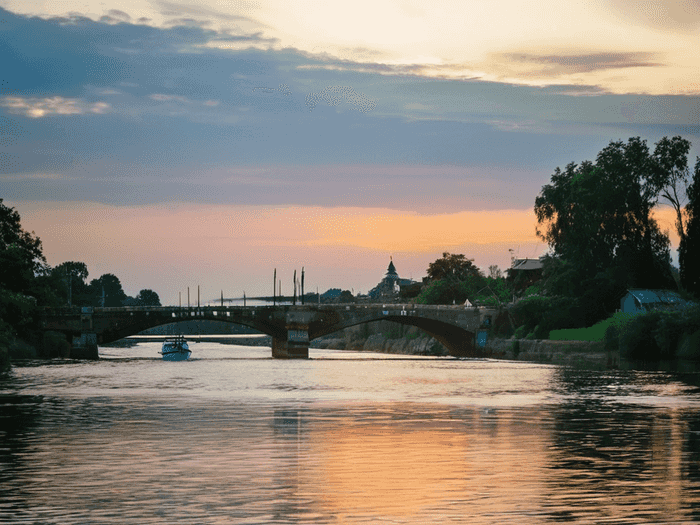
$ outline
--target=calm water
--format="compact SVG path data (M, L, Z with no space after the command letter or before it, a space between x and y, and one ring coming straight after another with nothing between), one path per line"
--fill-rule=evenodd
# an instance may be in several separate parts
M654 372L586 372L532 364L440 358L419 358L313 350L311 361L273 361L269 349L205 343L192 343L193 359L182 363L160 361L158 343L142 343L130 348L102 348L100 362L55 364L18 368L0 386L0 523L62 524L395 523L700 523L700 391L685 378Z

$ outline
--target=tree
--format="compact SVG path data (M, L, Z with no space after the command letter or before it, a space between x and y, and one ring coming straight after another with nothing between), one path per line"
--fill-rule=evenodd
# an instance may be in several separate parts
M462 281L466 279L470 276L477 276L482 277L481 272L473 263L473 259L466 259L465 255L461 254L452 254L444 252L442 258L438 259L429 265L427 272L429 280L440 280L444 279L452 281Z
M442 257L430 264L427 272L429 281L420 294L416 299L417 303L430 304L445 304L462 303L468 299L474 303L476 293L485 286L484 277L479 269L473 263L473 259L468 259L462 254L451 254L445 251Z
M686 233L685 237L681 240L679 250L680 276L681 284L683 288L700 299L700 254L700 158L698 158L695 165L693 181L687 188L688 203L685 208L687 214Z
M660 196L664 198L672 207L676 214L676 221L675 226L681 242L685 239L686 228L682 206L683 192L687 193L689 175L687 157L691 145L689 141L677 136L669 140L666 136L656 144L654 155L657 172L657 183L661 188Z
M537 235L549 244L555 257L561 259L568 271L573 294L577 295L586 290L591 280L611 272L624 280L624 286L662 288L674 286L670 268L670 253L668 236L661 232L651 213L661 191L673 175L669 171L678 166L679 162L661 162L662 155L651 155L645 141L631 137L626 144L621 141L612 142L598 154L595 163L586 160L579 165L570 162L563 171L557 168L552 177L551 184L545 185L535 202L535 211L538 221ZM625 269L624 273L616 273L616 269Z
M65 284L66 302L70 305L84 306L89 304L89 295L86 280L89 274L86 264L82 262L67 261L53 268L51 273Z
M45 274L49 269L42 251L42 245L40 239L32 232L26 232L21 226L19 213L13 208L5 206L0 198L0 287L16 292L32 295L36 290L36 277Z
M158 295L155 291L148 289L142 289L136 297L136 301L139 306L162 306Z
M104 274L98 279L94 279L89 283L91 302L92 306L116 307L122 306L127 297L118 278L114 274Z

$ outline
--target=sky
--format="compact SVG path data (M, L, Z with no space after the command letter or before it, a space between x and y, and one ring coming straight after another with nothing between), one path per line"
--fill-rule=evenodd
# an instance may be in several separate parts
M366 293L382 279L391 257L401 277L419 280L442 252L463 253L486 272L491 264L507 269L512 257L537 257L548 248L535 234L534 200L557 167L592 159L611 141L640 136L651 146L663 137L679 135L692 142L691 163L700 152L700 0L499 1L399 0L316 2L309 0L202 0L195 2L149 0L0 0L0 197L21 214L23 227L40 237L49 265L78 260L86 263L92 280L107 272L117 275L130 296L147 287L156 291L164 304L177 304L180 292L200 286L203 300L271 294L275 267L284 293L291 293L293 271L305 268L307 292L335 287ZM657 210L662 226L673 228L668 206Z

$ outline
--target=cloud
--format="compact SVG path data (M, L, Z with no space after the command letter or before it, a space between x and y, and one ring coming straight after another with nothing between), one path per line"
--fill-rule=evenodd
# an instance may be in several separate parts
M149 99L159 102L178 102L184 104L193 104L202 105L210 107L215 107L219 105L219 101L215 100L195 101L183 96L167 94L156 93L149 95Z
M363 113L369 112L376 108L376 102L365 95L357 92L352 87L344 86L329 86L317 93L310 92L306 98L306 105L311 112L322 100L332 107L338 106L341 102L345 102L352 106L359 111Z
M665 65L656 59L656 54L644 52L610 52L583 54L550 54L544 55L521 53L503 53L495 56L496 59L503 59L510 63L531 65L535 67L531 71L519 73L522 75L542 77L543 76L558 76L565 74L587 73L614 69L662 67Z
M32 118L39 118L58 115L65 116L69 115L102 114L109 112L111 108L110 104L103 102L88 103L80 99L65 98L60 96L44 98L27 98L11 96L7 96L0 99L0 106L7 108L10 113L17 114Z

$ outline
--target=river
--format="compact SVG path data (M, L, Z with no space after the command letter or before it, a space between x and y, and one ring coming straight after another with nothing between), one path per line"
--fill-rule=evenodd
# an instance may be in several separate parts
M188 362L164 362L158 358L159 342L146 342L123 348L103 347L100 361L39 363L17 368L0 383L0 523L25 524L298 524L455 523L700 523L700 391L689 378L662 372L607 371L595 372L519 362L386 355L311 349L312 360L272 360L269 348L226 345L209 342L192 343L193 357Z

